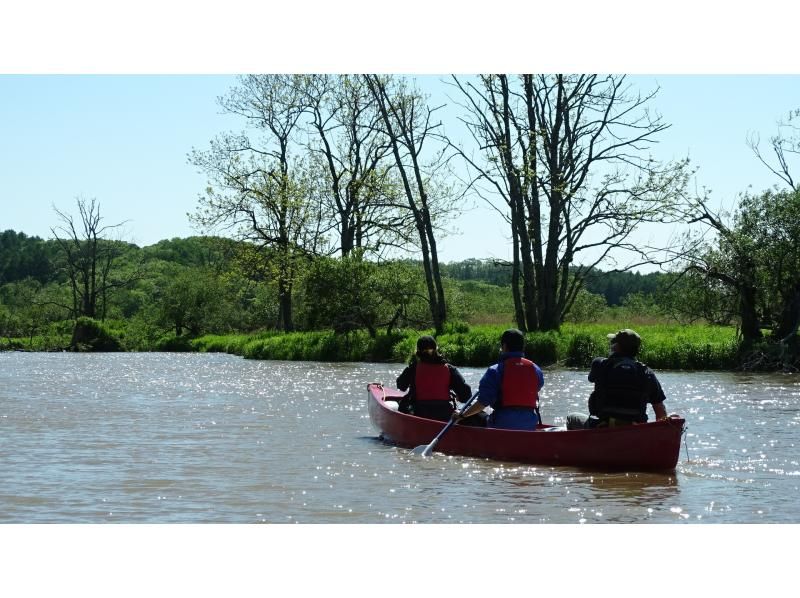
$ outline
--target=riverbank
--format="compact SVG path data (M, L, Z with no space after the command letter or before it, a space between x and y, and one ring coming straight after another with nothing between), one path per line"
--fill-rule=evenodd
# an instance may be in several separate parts
M277 333L246 335L208 335L186 341L186 349L201 352L225 352L251 359L326 361L405 362L413 355L416 340L421 333L430 335L431 331L401 331L391 335L379 334L374 338L361 331L339 336L331 331L281 334ZM645 325L636 327L643 339L640 359L654 368L681 370L714 370L721 371L737 369L739 351L734 328L713 326ZM526 335L526 354L542 366L588 367L594 357L607 354L608 348L607 334L624 326L596 324L565 324L560 332L530 333ZM485 367L496 360L499 348L499 338L505 326L469 326L462 325L437 337L441 352L456 366Z
M91 340L82 348L87 351L164 352L220 352L241 356L248 359L299 361L397 363L406 362L413 354L417 338L422 334L432 334L431 330L399 330L391 334L379 333L373 338L363 330L341 335L330 331L320 331L285 333L273 331L244 334L208 335L197 337L167 335L145 344L131 342L123 327L105 327L98 324L97 344ZM735 328L697 324L691 325L637 323L633 326L643 338L639 359L654 369L725 371L798 371L800 360L795 342L789 346L766 342L745 353L740 350ZM586 368L594 357L607 354L608 348L606 334L631 325L626 322L602 323L564 324L559 332L533 332L526 335L526 355L541 365ZM448 325L445 333L437 337L440 349L451 362L459 366L484 367L494 362L498 355L500 335L507 325ZM0 350L45 351L69 351L70 335L57 334L26 339L0 339Z

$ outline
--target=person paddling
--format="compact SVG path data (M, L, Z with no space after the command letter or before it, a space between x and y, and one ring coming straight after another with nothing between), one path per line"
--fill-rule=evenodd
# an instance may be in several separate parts
M525 335L518 329L508 329L501 335L501 351L498 363L490 366L480 380L478 398L472 406L461 416L455 412L451 418L458 420L480 413L488 405L494 409L487 421L487 427L522 430L535 430L539 421L538 409L539 393L544 384L544 378L541 368L534 362L524 357Z
M633 329L623 329L607 335L610 343L610 355L606 358L598 357L593 360L588 377L589 381L596 385L588 400L589 416L581 413L568 414L567 425L568 430L598 427L607 427L648 422L647 405L651 403L657 420L668 418L665 403L665 394L654 372L644 364L636 360L641 346L641 337Z
M466 402L471 397L471 389L455 366L449 364L439 351L435 340L432 336L424 335L417 340L416 353L396 381L397 388L402 391L410 390L400 402L399 411L423 417L447 422L456 407L451 396L451 390L461 402Z

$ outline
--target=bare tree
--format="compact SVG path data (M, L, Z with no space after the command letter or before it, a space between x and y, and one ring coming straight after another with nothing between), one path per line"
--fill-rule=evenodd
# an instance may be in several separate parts
M470 158L470 165L478 171L477 179L490 183L508 206L508 218L519 259L514 266L520 270L523 288L522 300L527 329L557 330L592 270L626 252L635 257L620 269L629 269L653 261L653 257L630 238L643 222L665 222L667 210L689 179L688 161L658 164L645 152L668 126L647 110L647 104L658 90L644 96L631 93L624 76L560 75L524 75L511 80L507 75L483 76L477 83L454 81L466 100L469 116L465 120L484 153L484 162Z
M460 81L457 77L453 77L454 83L466 98L467 118L461 118L487 159L482 160L470 154L462 147L451 144L477 175L472 183L485 182L490 186L489 194L485 194L478 184L474 186L477 191L510 225L513 248L512 256L512 289L517 327L523 331L538 328L538 315L535 309L535 279L532 257L533 249L527 224L526 205L531 203L529 199L535 192L534 181L528 166L536 157L529 155L530 144L515 143L519 129L515 122L515 104L510 93L508 76L502 75L480 75L476 83ZM498 206L494 201L495 195L503 200L505 207Z
M407 239L411 224L407 211L396 209L397 186L385 159L392 152L379 127L381 118L376 99L369 90L363 77L352 75L318 75L306 75L300 80L302 96L311 116L309 142L309 149L318 160L316 170L323 174L326 188L323 197L339 233L339 247L342 257L347 257L356 249L375 252L383 246L395 246Z
M756 135L751 135L748 141L749 146L761 162L775 175L795 191L800 190L800 183L795 182L790 171L790 162L793 157L795 161L800 154L800 126L796 123L800 115L800 109L790 111L788 118L778 122L778 133L769 139L769 145L774 156L774 164L762 154L760 147L760 138Z
M65 271L70 285L72 300L71 314L76 321L81 317L105 320L109 297L114 290L125 287L141 276L141 272L136 268L123 277L115 276L115 264L124 251L120 241L105 237L125 223L104 225L99 203L94 199L77 198L79 222L71 215L54 208L62 224L50 229L64 257ZM77 325L73 334L72 346L83 341L81 327Z
M364 79L377 103L381 117L381 128L388 141L405 196L406 207L412 214L422 257L431 315L437 333L441 333L447 316L445 294L439 266L435 223L436 201L436 186L430 173L426 172L425 152L433 140L434 134L440 123L431 121L436 108L430 108L422 95L405 81L377 75L365 75ZM442 155L438 152L431 162L437 164Z

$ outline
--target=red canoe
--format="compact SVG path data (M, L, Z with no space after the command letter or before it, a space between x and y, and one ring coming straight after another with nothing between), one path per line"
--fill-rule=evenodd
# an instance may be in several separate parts
M547 431L555 426L541 425L538 431L519 431L454 425L441 439L436 447L436 451L448 454L487 458L495 460L545 465L571 466L605 470L658 471L674 470L679 457L680 443L685 423L685 419L674 417L661 421L622 427L566 431ZM410 448L429 444L446 423L402 413L396 410L396 401L405 393L374 383L368 385L368 408L371 421L380 432L382 440L395 445Z

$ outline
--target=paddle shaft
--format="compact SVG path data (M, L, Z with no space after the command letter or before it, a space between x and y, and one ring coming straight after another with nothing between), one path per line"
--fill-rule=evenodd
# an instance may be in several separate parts
M440 439L457 421L452 418L430 443L426 446L422 452L422 456L429 456L433 451ZM466 412L478 398L478 392L476 392L465 404L459 412L459 415L463 416ZM416 452L419 447L413 451Z

